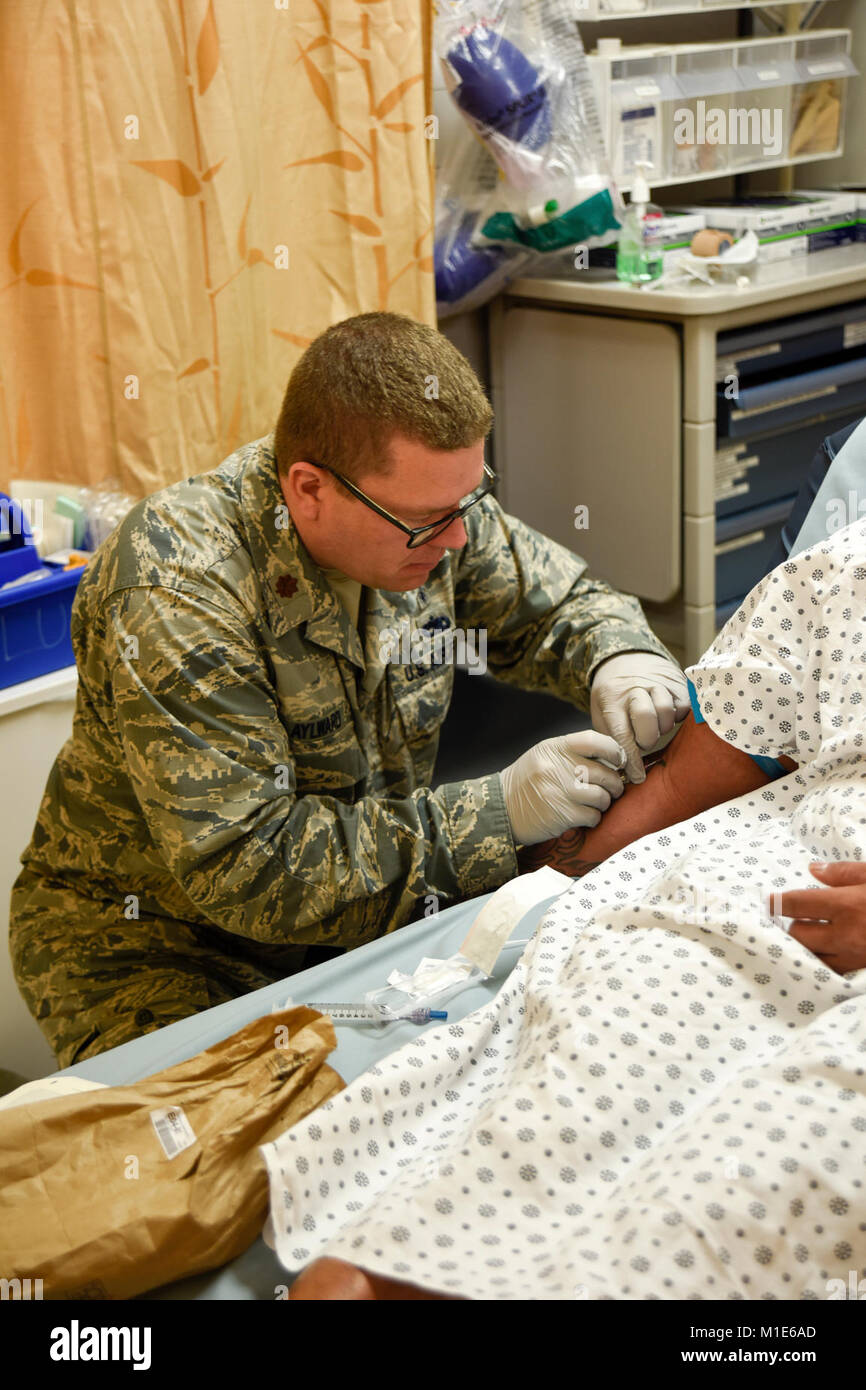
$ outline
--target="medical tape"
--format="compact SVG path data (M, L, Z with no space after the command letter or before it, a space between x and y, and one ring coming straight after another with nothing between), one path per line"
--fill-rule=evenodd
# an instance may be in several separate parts
M397 970L392 971L387 978L388 987L403 991L408 998L419 1001L435 999L447 989L468 983L476 977L474 966L458 954L448 958L423 958L411 975ZM378 1000L384 991L373 991L367 996Z
M573 886L574 880L546 865L538 870L518 877L499 888L477 913L458 954L475 964L486 976L491 974L501 950L522 917L533 907L546 898L560 895L565 889Z

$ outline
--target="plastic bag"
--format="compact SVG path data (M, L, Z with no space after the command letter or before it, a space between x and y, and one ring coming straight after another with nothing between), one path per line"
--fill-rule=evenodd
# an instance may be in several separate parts
M475 308L490 298L527 263L530 254L518 246L493 242L482 235L481 228L487 217L497 186L501 181L497 166L484 147L466 131L457 131L458 137L445 158L437 181L436 224L434 255L437 313L440 320Z
M83 546L90 551L95 551L133 507L137 499L123 490L117 478L109 478L93 486L80 489L79 501L86 514L86 529Z
M592 80L568 0L454 0L440 12L437 25L437 49L452 99L498 165L503 177L495 191L498 208L489 210L479 230L487 240L515 243L541 253L588 241L616 228L623 207L609 168L597 111Z

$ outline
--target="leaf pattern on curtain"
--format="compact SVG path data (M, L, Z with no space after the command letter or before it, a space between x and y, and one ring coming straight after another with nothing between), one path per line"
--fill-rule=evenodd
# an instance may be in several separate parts
M0 489L14 477L86 484L112 475L137 496L214 466L238 445L272 429L289 372L302 351L329 323L368 309L392 309L435 323L432 271L432 189L424 119L429 103L429 0L275 0L264 6L238 5L235 0L80 0L47 10L18 1L0 11L0 113L17 141L0 217L0 256L5 245L5 273L0 278Z

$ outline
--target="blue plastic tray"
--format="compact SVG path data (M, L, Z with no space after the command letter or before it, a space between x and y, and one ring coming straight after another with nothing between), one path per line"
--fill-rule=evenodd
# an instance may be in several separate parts
M23 682L75 663L70 633L71 610L78 584L85 567L72 570L60 570L47 574L42 578L6 590L0 589L0 689Z

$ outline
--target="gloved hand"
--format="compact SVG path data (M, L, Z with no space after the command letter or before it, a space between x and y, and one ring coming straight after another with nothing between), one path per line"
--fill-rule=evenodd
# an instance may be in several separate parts
M607 659L597 669L591 685L590 708L593 728L614 738L626 751L628 780L633 783L644 782L645 776L640 749L648 750L685 717L690 708L686 676L676 664L652 652L627 652Z
M619 656L609 656L596 671L588 699L593 727L603 734L608 734L626 749L628 782L640 783L646 779L640 748L649 749L686 716L691 708L688 697L688 684L680 667L654 652L621 652Z
M591 730L545 740L535 745L500 773L506 809L514 839L525 846L540 843L573 827L598 825L602 813L624 789L620 774L595 759L603 758L616 766L624 765L624 753L613 739Z

